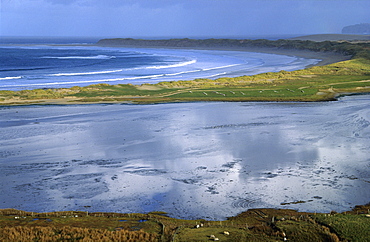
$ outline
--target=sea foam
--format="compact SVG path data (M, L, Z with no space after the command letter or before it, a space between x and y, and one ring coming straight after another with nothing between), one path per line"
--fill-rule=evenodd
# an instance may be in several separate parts
M90 47L64 47L45 46L36 50L31 49L13 48L11 52L7 51L2 52L4 58L11 58L6 54L11 54L17 58L15 62L0 62L2 76L0 78L1 83L0 89L13 90L40 88L51 88L79 86L102 83L122 84L133 83L137 84L150 83L157 83L163 81L193 80L199 78L216 79L220 77L231 77L257 74L262 72L299 69L318 60L301 59L296 57L236 51L225 51L166 49L138 49Z
M22 76L16 76L14 77L4 77L0 78L0 82L2 80L11 80L20 79L24 77Z
M47 76L70 76L87 75L104 74L114 73L123 71L123 69L119 69L121 70L113 70L92 72L88 72L72 73L63 73L51 74Z
M95 56L58 56L60 57L46 56L40 58L57 59L110 59L117 58L114 56L101 55L97 55Z
M181 67L196 63L198 61L196 60L190 60L192 61L181 62L176 64L170 65L153 66L148 66L143 69L161 69L170 68Z

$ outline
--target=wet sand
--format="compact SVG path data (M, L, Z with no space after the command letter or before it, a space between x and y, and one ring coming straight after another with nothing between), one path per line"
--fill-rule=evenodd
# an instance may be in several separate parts
M170 216L178 218L201 218L216 220L235 215L250 208L289 208L315 212L345 211L358 204L366 204L370 198L364 191L369 190L369 149L370 125L368 104L369 95L342 98L339 102L294 103L194 103L147 105L76 105L5 107L0 108L0 171L2 179L0 183L0 207L40 212L78 210L83 211L86 206L91 206L90 211L111 212L134 212L167 211Z

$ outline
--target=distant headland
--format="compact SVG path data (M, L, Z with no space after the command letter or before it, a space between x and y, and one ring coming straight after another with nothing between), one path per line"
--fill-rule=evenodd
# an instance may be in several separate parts
M345 34L355 34L370 35L370 23L360 23L362 24L358 24L347 26L342 29L342 33Z

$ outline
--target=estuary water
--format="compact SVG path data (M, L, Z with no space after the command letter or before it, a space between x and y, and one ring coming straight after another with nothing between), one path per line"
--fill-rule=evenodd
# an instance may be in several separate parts
M101 83L116 84L132 84L155 83L163 81L192 80L199 78L216 79L222 77L231 77L245 75L251 75L265 72L285 70L290 71L300 69L318 62L318 59L308 59L291 56L235 51L162 49L128 48L113 48L88 45L55 45L37 44L9 45L2 44L0 48L0 90L18 90L42 88L66 88L74 86L84 86Z
M343 97L336 102L302 103L257 103L225 103L221 102L148 105L130 105L126 104L4 107L0 107L0 208L12 208L39 212L69 210L120 212L139 212L164 211L177 218L218 220L235 215L250 208L266 207L295 209L314 212L346 211L357 205L368 203L370 199L370 95Z

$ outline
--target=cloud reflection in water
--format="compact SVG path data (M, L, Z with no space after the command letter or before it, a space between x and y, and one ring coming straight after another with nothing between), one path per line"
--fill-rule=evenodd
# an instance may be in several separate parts
M3 138L0 142L1 195L0 203L2 208L10 207L33 211L84 210L87 205L90 211L142 212L158 210L169 212L172 217L222 219L254 207L281 207L312 211L346 210L355 205L369 202L370 197L366 192L370 187L370 158L368 154L370 131L369 96L347 97L339 102L309 103L196 103L149 105L32 106L4 108L0 110L0 134Z

